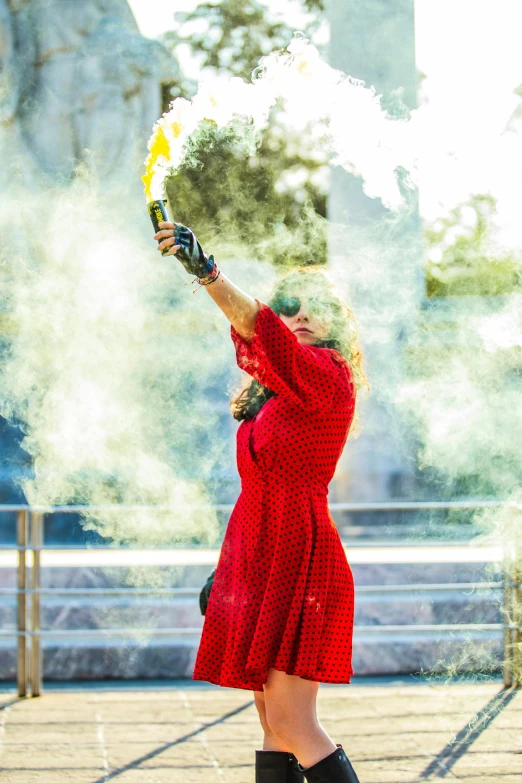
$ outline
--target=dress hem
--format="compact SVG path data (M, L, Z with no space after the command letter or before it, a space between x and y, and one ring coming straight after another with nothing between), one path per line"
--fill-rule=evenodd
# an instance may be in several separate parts
M210 678L206 678L202 676L196 676L192 675L192 680L208 682L222 687L226 687L263 692L263 687L255 687L254 683L248 684L228 679ZM329 679L319 676L307 676L293 672L287 672L283 667L271 666L270 668L310 681L327 684L332 684L345 685L351 684L351 678L354 672L346 679L341 680L337 679ZM268 673L267 671L263 684L267 682Z

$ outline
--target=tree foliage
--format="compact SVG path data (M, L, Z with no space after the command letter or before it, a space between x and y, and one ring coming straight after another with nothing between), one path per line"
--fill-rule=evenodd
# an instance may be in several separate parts
M192 12L176 13L176 20L180 26L178 30L167 34L165 40L171 46L186 42L193 52L203 54L203 67L209 67L248 79L258 64L260 58L274 50L286 48L293 33L292 28L280 20L272 19L266 4L257 0L221 0L221 2L202 2ZM322 18L324 8L322 0L304 0L303 7L313 15L312 20L304 31L309 36L313 35ZM183 28L189 31L184 33Z
M513 253L501 252L492 247L492 219L495 213L496 203L494 198L491 194L474 195L468 203L460 205L451 211L449 217L439 219L433 226L426 229L425 234L428 250L427 277L427 291L429 296L468 295L502 295L510 292L522 283L522 271L519 260Z

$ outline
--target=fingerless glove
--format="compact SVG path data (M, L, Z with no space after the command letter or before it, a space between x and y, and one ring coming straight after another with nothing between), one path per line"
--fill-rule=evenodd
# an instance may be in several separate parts
M205 254L199 242L190 228L178 223L174 223L174 236L175 244L182 247L174 254L181 262L188 273L200 278L205 278L214 271L215 264L214 257Z

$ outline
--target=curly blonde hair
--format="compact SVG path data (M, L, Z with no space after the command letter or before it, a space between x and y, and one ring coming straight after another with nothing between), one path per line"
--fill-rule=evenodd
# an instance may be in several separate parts
M352 368L357 390L364 388L369 391L369 383L362 367L363 355L358 342L358 326L352 310L335 293L333 285L322 268L311 266L292 267L275 284L267 303L279 316L282 300L294 297L308 300L310 313L327 325L327 337L314 345L338 350L346 359ZM247 377L242 387L231 399L230 405L233 417L239 421L253 418L267 400L276 394L253 378ZM359 422L356 411L350 435L358 434Z

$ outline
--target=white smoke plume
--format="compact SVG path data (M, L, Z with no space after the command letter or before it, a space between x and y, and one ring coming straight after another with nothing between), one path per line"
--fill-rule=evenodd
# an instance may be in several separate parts
M169 506L171 515L133 511L95 516L90 522L113 540L135 543L212 542L219 528L205 487L226 451L231 432L217 435L218 407L225 410L230 389L225 370L234 360L227 334L228 326L202 291L193 297L184 286L187 277L172 258L162 259L154 248L146 210L132 186L104 188L84 170L68 188L35 182L29 197L22 177L6 184L0 216L3 292L10 332L0 374L2 415L23 421L24 447L34 459L35 477L23 485L31 504L80 503ZM391 225L400 226L400 214L408 216L416 182L440 180L443 184L430 195L432 207L452 201L444 186L458 193L495 191L499 198L497 244L516 246L520 227L511 220L520 164L520 137L516 121L477 124L475 136L456 132L435 102L423 105L404 119L394 119L383 110L375 90L330 67L302 36L296 36L287 53L266 56L251 84L221 77L203 83L192 102L177 99L153 131L145 181L148 196L162 196L164 178L175 174L205 118L221 126L235 122L247 148L254 149L276 103L281 100L288 132L303 134L336 165L362 178L365 193L389 208L388 216L363 232L348 234L360 254L347 259L346 277L354 270L370 294L369 309L362 317L366 338L385 348L397 312L415 328L418 315L410 289L390 303L389 290L397 290L377 252ZM414 355L418 377L398 391L396 367L390 362L387 382L385 368L373 392L397 403L417 425L424 462L452 475L472 470L484 476L483 487L510 495L520 472L520 423L508 424L505 411L516 411L517 384L503 383L513 364L501 351L520 344L514 296L503 312L476 323L474 354L463 344L475 327L465 315L454 327L464 346L459 353L434 336L435 346ZM234 267L234 279L263 297L274 273L253 261ZM218 402L203 392L221 383L224 392ZM494 442L501 452L493 470L488 463ZM403 250L411 265L416 257L407 239ZM4 151L10 155L16 144L4 134ZM479 177L473 165L479 153L484 164ZM20 152L15 162L20 170L29 165Z

